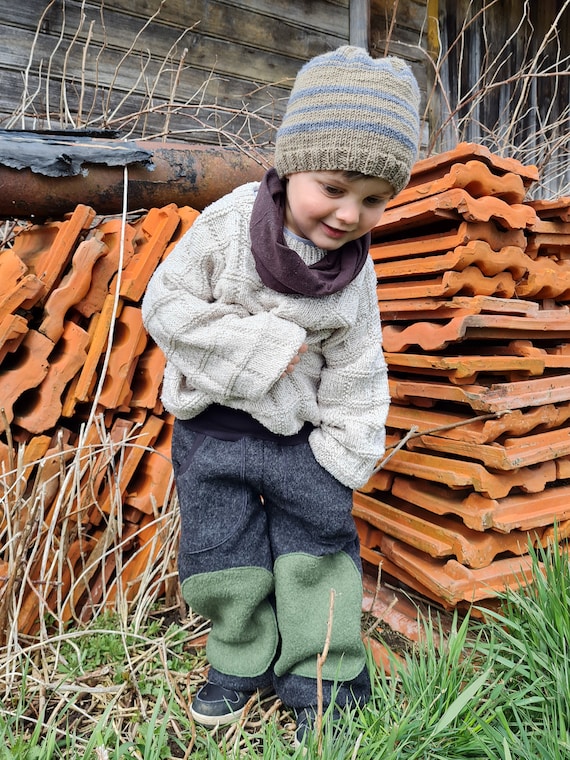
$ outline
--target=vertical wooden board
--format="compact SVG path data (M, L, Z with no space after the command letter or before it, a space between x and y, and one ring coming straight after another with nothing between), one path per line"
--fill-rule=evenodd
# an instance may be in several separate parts
M378 35L387 37L390 29L397 31L408 29L418 32L424 29L427 4L427 0L409 0L405 2L400 1L396 3L392 0L370 0L371 14L371 21ZM397 32L394 37L399 38Z
M369 0L353 0L350 4L349 29L349 40L350 44L369 49L370 41L370 4Z

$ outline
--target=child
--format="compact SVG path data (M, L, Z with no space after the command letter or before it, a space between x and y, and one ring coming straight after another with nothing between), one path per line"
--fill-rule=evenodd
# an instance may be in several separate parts
M409 67L397 58L372 59L362 48L345 46L310 60L298 73L276 141L274 165L261 182L246 183L205 209L152 278L143 302L144 325L168 358L163 381L163 404L176 417L171 448L181 513L179 571L183 596L191 609L212 621L207 646L210 674L192 703L192 714L199 723L214 726L237 720L255 690L271 686L284 704L296 710L299 740L314 717L317 700L317 656L324 650L333 588L332 635L322 674L325 707L334 699L339 708L366 703L371 690L360 631L362 592L359 544L352 515L352 491L366 483L384 450L384 427L389 401L373 263L368 256L371 229L377 224L389 200L406 185L417 154L419 91Z

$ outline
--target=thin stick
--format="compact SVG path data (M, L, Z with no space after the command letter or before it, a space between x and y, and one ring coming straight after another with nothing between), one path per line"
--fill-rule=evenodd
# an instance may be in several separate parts
M178 87L185 60L188 53L188 48L185 46L179 61L173 86L171 87L170 98L166 115L164 125L164 132L168 135L170 120L173 107L174 109L175 97L175 93Z
M322 731L323 709L323 691L322 674L323 666L327 658L329 649L332 632L333 616L335 596L335 590L331 588L330 593L329 612L327 624L327 630L323 652L317 656L317 711L315 727L318 739L318 755L322 756Z
M20 115L21 119L21 129L25 129L26 125L25 123L26 109L33 98L30 98L29 87L29 83L34 54L38 40L42 31L45 18L54 4L56 0L51 0L43 12L38 22L31 47L28 62L23 73L23 80L24 80L21 99L21 111ZM8 128L13 128L13 122L8 122ZM49 106L47 110L49 116ZM34 98L38 91L36 90ZM45 104L49 105L49 101Z
M400 441L396 444L390 446L385 450L391 449L390 452L374 470L372 474L375 474L382 469L399 450L404 447L407 441L415 437L419 434L417 426L413 426Z
M475 422L496 419L511 413L510 409L473 417L468 419L431 428L424 430L420 430L417 426L413 426L398 443L388 445L385 450L390 452L373 471L372 476L380 471L391 458L411 439L464 426Z
M389 46L392 38L392 34L396 23L396 19L399 2L399 0L395 0L394 5L392 12L392 15L385 45L384 56L388 55Z

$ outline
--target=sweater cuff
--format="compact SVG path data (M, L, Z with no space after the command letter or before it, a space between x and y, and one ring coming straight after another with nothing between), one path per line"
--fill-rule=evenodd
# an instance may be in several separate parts
M382 456L382 452L373 457L366 457L349 450L321 428L317 428L310 435L309 442L314 456L321 466L329 472L344 485L354 490L361 488L370 478L378 460Z

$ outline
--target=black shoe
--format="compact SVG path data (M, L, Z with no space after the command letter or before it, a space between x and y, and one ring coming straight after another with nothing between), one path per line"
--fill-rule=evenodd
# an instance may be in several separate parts
M197 691L189 710L197 723L208 726L216 726L229 724L238 721L242 715L246 704L255 692L244 692L227 688L208 682Z
M310 734L314 732L316 721L316 710L312 707L295 710L296 720L296 728L294 738L294 747L297 748L307 743ZM330 720L335 724L341 719L341 713L335 706L332 713L328 713L324 716L324 720ZM333 727L333 737L341 731L340 725ZM323 722L323 730L324 728L324 721Z
M294 738L294 746L297 748L301 746L306 740L308 733L312 731L315 721L315 711L312 709L304 709L306 708L296 711L296 728Z

